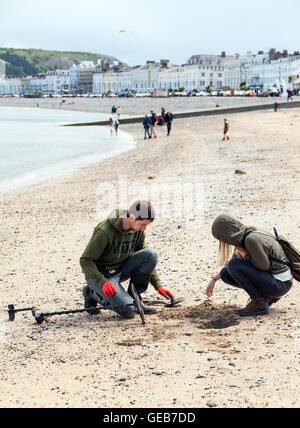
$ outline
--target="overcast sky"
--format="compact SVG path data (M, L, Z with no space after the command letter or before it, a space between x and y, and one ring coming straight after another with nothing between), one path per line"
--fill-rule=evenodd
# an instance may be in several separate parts
M169 59L172 63L182 64L191 56L197 54L219 54L224 50L227 54L242 53L249 51L267 50L274 47L279 50L288 49L289 51L300 50L300 0L148 0L14 0L10 1L0 0L0 47L25 48L36 48L73 51L86 51L111 55L131 65L143 64L147 60ZM129 31L124 33L118 32L121 28Z

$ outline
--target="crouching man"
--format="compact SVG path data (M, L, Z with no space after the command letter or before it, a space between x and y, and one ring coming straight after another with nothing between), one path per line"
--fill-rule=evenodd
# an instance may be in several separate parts
M158 260L156 251L147 247L145 240L145 230L154 220L155 216L154 209L149 201L137 201L127 210L114 210L107 219L100 223L95 229L90 241L80 259L80 264L86 279L87 285L84 289L85 308L96 307L98 302L104 306L108 304L120 315L127 318L133 317L135 310L130 288L127 293L120 283L130 279L134 285L139 296L146 291L150 282L158 292L167 299L171 293L162 286L158 275L155 269ZM145 313L155 313L155 308L143 305Z

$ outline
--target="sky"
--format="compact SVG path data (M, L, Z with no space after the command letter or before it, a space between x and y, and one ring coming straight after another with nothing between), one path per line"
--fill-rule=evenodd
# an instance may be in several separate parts
M259 50L267 51L272 48L279 50L288 49L290 53L300 49L300 0L159 0L38 0L16 0L10 1L0 0L0 47L45 49L67 51L82 51L110 55L132 66L144 64L148 60L168 59L174 64L184 64L192 55L203 54L220 54L224 51L229 55L236 53L244 54L248 51L255 53ZM120 33L120 29L128 31Z

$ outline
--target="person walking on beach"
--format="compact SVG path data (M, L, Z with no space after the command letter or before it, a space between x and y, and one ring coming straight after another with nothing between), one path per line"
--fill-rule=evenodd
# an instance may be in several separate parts
M151 119L150 130L150 136L156 138L157 138L156 134L154 130L154 129L156 122L157 118L156 117L156 113L154 113L151 109L151 114L150 121Z
M113 118L111 118L109 119L110 127L110 133L112 137L114 130L114 123Z
M118 134L119 122L117 118L115 116L113 119L114 123L114 126L115 130L117 136Z
M225 138L228 140L229 140L229 136L227 135L229 128L229 122L225 117L224 122L224 135L223 140L224 142Z
M118 105L117 109L116 113L117 112L118 121L120 118L121 110L119 106Z
M113 134L114 130L117 136L118 134L119 121L114 117L109 119L110 127L110 132L112 136Z
M167 125L167 136L170 136L171 127L172 127L173 116L171 112L169 112L165 115L164 120Z
M164 121L164 118L166 114L164 107L162 107L161 110L161 117Z
M146 114L144 119L143 121L144 131L145 131L144 135L144 139L146 139L148 134L148 138L152 138L149 132L150 127L151 125L151 121L150 117Z
M289 100L293 101L292 94L292 92L289 88L287 91L287 102L289 102Z
M155 269L158 259L156 251L147 247L145 240L145 230L155 220L155 213L150 201L136 201L127 210L114 210L109 217L97 226L87 246L80 259L80 264L86 279L87 284L84 288L85 309L96 307L97 303L104 304L108 302L112 304L116 312L125 317L132 317L132 312L126 311L126 307L121 310L117 307L124 305L123 301L128 295L123 288L121 283L130 279L133 283L139 296L147 290L149 283L153 285L156 291L167 299L174 295L162 287L159 277ZM145 313L155 313L155 308L144 306L141 300ZM128 293L131 293L129 288Z
M273 236L263 231L250 226L246 226L238 220L227 214L222 214L215 219L212 225L212 234L219 242L219 258L220 266L224 266L218 274L214 275L207 287L206 293L208 297L212 296L216 282L221 279L226 283L238 288L243 289L249 296L251 300L246 307L237 311L237 314L243 317L247 316L266 315L269 313L269 307L276 302L283 296L288 293L293 284L293 277L290 269L287 265L289 261L280 244ZM233 249L234 249L233 257L228 261Z
M117 107L114 105L113 104L111 111L112 115L115 115L117 112Z

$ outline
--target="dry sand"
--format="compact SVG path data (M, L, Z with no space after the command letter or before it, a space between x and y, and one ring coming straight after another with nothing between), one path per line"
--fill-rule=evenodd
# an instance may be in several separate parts
M65 98L62 104L62 98L43 98L39 99L9 98L0 98L0 106L12 106L36 108L38 103L40 108L77 111L81 111L95 113L105 113L110 114L112 105L115 104L121 108L121 118L125 116L141 116L153 110L159 114L162 107L174 113L208 110L215 109L217 104L222 108L226 108L266 104L274 104L275 101L279 103L286 103L286 98L260 97L189 97L151 98ZM300 97L294 97L297 102Z
M158 314L147 316L145 327L138 318L123 321L107 310L96 316L81 314L51 318L49 323L38 326L29 313L17 314L14 323L8 322L5 314L1 313L0 332L0 407L197 407L206 407L209 401L220 407L299 407L299 375L300 341L299 284L295 283L290 293L271 308L269 316L241 319L234 315L234 308L244 306L247 300L247 294L218 281L213 298L209 302L205 295L205 288L212 274L217 272L216 260L217 242L211 237L210 226L215 216L225 211L250 224L272 231L273 225L300 248L300 211L299 154L300 110L243 113L229 117L231 139L227 142L221 142L223 122L221 117L197 118L174 121L171 137L167 138L165 128L157 130L159 138L143 141L141 125L126 125L121 128L132 134L138 143L135 149L79 171L75 174L31 187L26 192L5 195L1 202L1 307L14 303L18 307L36 306L43 311L82 307L81 291L84 281L79 264L79 258L96 224L106 216L115 204L112 191L104 197L95 192L99 184L110 181L117 187L120 175L127 176L129 191L135 185L171 182L200 184L204 191L204 216L194 211L189 216L168 218L161 216L147 229L148 245L157 249L160 258L158 268L163 285L179 297L187 297L181 308L169 309L158 306ZM147 297L154 298L160 297L150 285ZM174 213L174 196L169 206ZM247 173L240 175L234 173L238 169ZM148 180L149 175L156 175L156 180Z

